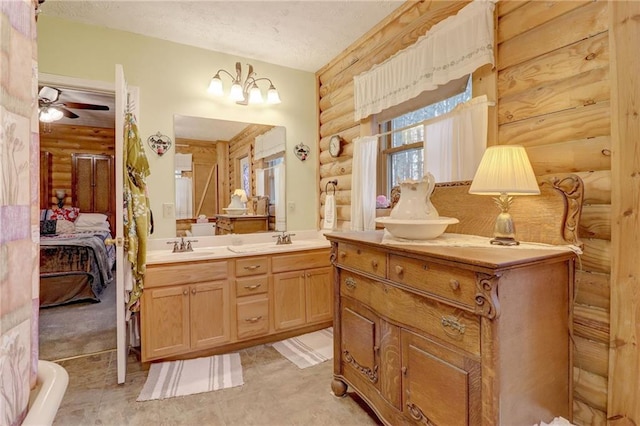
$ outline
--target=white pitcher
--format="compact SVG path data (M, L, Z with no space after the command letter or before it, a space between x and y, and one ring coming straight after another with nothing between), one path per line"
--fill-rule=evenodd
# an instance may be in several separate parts
M405 220L421 220L438 218L439 214L431 202L430 197L435 187L435 178L431 173L427 172L421 180L406 180L400 184L400 198L397 204L393 208L390 214L390 218Z

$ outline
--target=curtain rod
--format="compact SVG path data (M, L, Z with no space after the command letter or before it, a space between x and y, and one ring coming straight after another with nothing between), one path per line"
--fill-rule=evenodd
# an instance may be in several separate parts
M439 116L426 119L420 122L416 123L400 128L376 134L372 136L377 138L399 132L411 129L417 127L437 122L443 119L448 117L453 111L453 110ZM495 106L495 102L487 101L487 106Z

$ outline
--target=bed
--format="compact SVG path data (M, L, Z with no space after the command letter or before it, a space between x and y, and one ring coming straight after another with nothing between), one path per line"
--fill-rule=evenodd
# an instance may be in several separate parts
M74 218L58 219L54 214L53 219L45 219L41 221L40 251L40 307L50 307L80 301L88 301L99 302L102 291L114 282L113 268L115 264L115 246L105 244L105 240L112 237L106 215L90 214L83 218L81 213L75 220L68 220Z

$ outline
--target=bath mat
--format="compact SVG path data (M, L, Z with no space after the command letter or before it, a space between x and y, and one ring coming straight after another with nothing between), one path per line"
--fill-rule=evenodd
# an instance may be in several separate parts
M286 358L302 369L318 364L333 358L333 327L328 328L277 342L272 345L276 350Z
M168 398L206 392L243 385L243 374L239 353L233 353L189 360L172 361L152 364L150 368L146 383L136 401L143 401Z

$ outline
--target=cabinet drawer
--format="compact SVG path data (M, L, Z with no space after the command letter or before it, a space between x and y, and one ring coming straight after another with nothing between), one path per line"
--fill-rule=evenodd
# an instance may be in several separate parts
M276 255L272 257L272 272L275 273L330 266L329 253L331 252L327 249L310 252L281 255Z
M480 322L479 317L461 309L457 309L429 298L399 288L392 285L373 280L345 271L341 271L340 278L340 290L341 296L347 296L359 301L368 306L380 315L389 319L409 326L427 333L473 354L480 355Z
M268 257L254 257L250 258L237 259L235 262L235 272L237 277L265 274L268 272Z
M268 292L268 279L265 275L264 277L252 278L244 278L236 280L236 296L238 297L250 295L255 294L262 294Z
M145 288L161 287L166 285L183 284L224 279L228 276L228 269L226 260L218 262L204 262L174 263L169 265L155 266L148 265L145 276Z
M337 263L349 267L371 274L381 277L385 277L386 271L386 255L375 250L363 247L348 244L340 243L338 249Z
M268 310L268 299L265 297L257 299L251 298L246 298L246 300L239 300L237 303L237 334L239 339L265 334L269 331Z
M420 260L396 255L389 255L389 279L393 281L414 287L471 307L475 307L476 281L475 272L442 265L424 260Z

